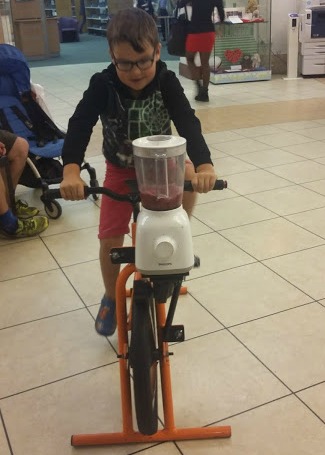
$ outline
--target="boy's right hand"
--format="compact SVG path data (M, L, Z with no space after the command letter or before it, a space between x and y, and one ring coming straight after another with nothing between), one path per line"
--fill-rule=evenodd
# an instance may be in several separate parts
M86 186L86 183L81 179L80 174L80 169L78 165L74 164L69 164L64 167L63 175L63 179L60 185L60 189L61 195L65 200L72 200L72 201L85 199L84 187Z

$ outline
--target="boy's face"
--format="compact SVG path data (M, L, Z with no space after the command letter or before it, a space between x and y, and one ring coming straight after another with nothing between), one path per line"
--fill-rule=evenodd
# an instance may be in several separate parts
M136 92L141 91L152 81L156 73L156 63L160 58L160 50L161 46L159 43L155 50L149 43L145 48L144 51L140 53L136 52L130 44L122 41L122 43L116 44L111 52L112 60L116 67L117 74L121 82ZM132 68L127 71L123 70L129 66ZM131 64L137 62L139 66Z

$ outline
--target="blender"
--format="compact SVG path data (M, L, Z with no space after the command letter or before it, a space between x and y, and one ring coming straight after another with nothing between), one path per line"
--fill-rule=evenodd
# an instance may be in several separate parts
M134 162L138 186L141 197L141 209L137 219L135 263L138 270L145 275L159 275L186 274L194 265L194 256L189 218L182 206L182 200L184 185L186 146L186 140L181 137L169 135L157 135L139 138L133 141Z

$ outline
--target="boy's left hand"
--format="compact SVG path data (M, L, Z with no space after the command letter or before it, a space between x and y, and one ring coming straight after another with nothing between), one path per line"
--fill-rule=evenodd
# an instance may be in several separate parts
M202 165L197 168L197 173L195 173L191 180L192 185L194 190L199 193L206 193L212 190L214 186L216 179L217 178L212 165Z

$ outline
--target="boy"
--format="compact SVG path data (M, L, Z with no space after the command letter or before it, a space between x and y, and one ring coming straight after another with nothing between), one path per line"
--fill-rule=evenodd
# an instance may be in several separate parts
M20 238L33 236L38 234L45 230L48 226L48 219L44 216L38 216L39 210L34 207L30 207L24 202L20 200L16 200L15 215L9 207L7 199L7 193L4 181L0 171L0 233L7 238ZM29 148L28 142L24 138L18 137L10 132L4 130L0 130L0 158L6 155L8 159L13 187L15 189L25 166Z
M206 192L212 189L216 178L209 150L202 135L200 123L191 107L175 74L167 70L166 65L160 61L160 46L156 24L150 15L140 9L134 8L119 11L109 22L107 36L112 62L103 72L95 74L70 120L62 154L64 166L63 180L61 184L61 194L65 199L79 200L84 198L84 183L80 176L80 166L94 126L100 116L103 127L103 152L106 159L106 174L104 186L118 192L129 192L124 180L135 178L132 150L132 140L144 136L160 134L171 134L170 120L172 120L179 134L187 139L187 151L192 162L186 166L186 179L191 180L196 192ZM100 244L100 262L105 290L95 324L98 333L105 336L111 336L116 328L115 305L115 285L120 266L110 263L109 252L112 247L123 246L124 235L129 232L128 226L132 211L131 205L104 197L101 203L99 234ZM190 215L195 201L195 193L184 193L183 207Z

